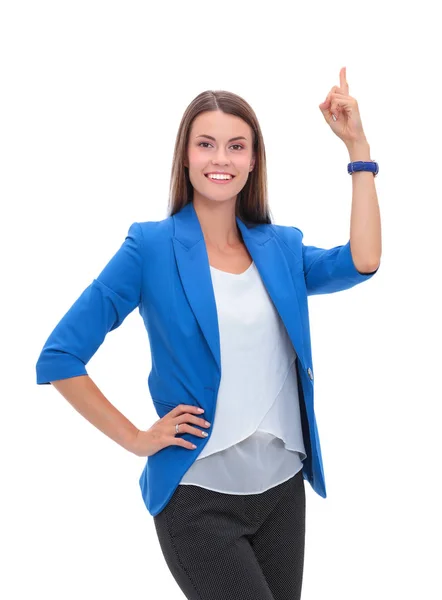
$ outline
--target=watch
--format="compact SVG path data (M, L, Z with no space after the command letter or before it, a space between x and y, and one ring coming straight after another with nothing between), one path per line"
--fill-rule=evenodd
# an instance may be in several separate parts
M354 162L350 162L347 167L348 172L350 175L354 172L363 171L369 171L373 173L375 178L379 171L379 164L375 161L356 161Z

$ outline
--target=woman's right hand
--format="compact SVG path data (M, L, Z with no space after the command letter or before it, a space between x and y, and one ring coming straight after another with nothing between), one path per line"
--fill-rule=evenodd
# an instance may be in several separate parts
M132 448L132 452L138 456L143 457L147 457L170 445L179 445L189 449L194 449L194 445L189 441L177 436L175 428L176 423L180 424L178 435L186 432L195 434L199 437L206 437L205 432L198 428L187 424L192 423L206 428L210 427L210 422L207 426L205 418L198 416L202 414L197 406L180 404L172 409L171 411L158 420L146 431L139 430L133 442Z

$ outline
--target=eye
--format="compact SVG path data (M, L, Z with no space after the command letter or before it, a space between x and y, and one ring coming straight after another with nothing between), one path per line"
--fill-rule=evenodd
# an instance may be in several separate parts
M238 147L239 149L243 149L243 146L239 144L234 144L230 147ZM200 146L202 145L200 144L209 144L210 146L210 143L206 142L201 142L197 145Z

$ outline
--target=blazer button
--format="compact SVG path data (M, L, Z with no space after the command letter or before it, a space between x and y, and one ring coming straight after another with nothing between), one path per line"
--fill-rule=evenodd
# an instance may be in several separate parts
M309 367L307 371L309 376L312 381L313 379L313 374L311 368Z

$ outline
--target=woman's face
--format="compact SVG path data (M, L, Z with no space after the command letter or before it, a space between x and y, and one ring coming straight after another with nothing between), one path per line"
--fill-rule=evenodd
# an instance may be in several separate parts
M238 117L218 111L207 111L198 115L193 122L191 127L187 151L187 161L184 165L188 167L190 180L194 190L194 200L201 198L211 201L236 200L237 195L246 183L250 172L253 168L255 163L253 148L252 130L248 124ZM221 184L211 181L205 174L216 171L221 171L235 176L225 184Z

